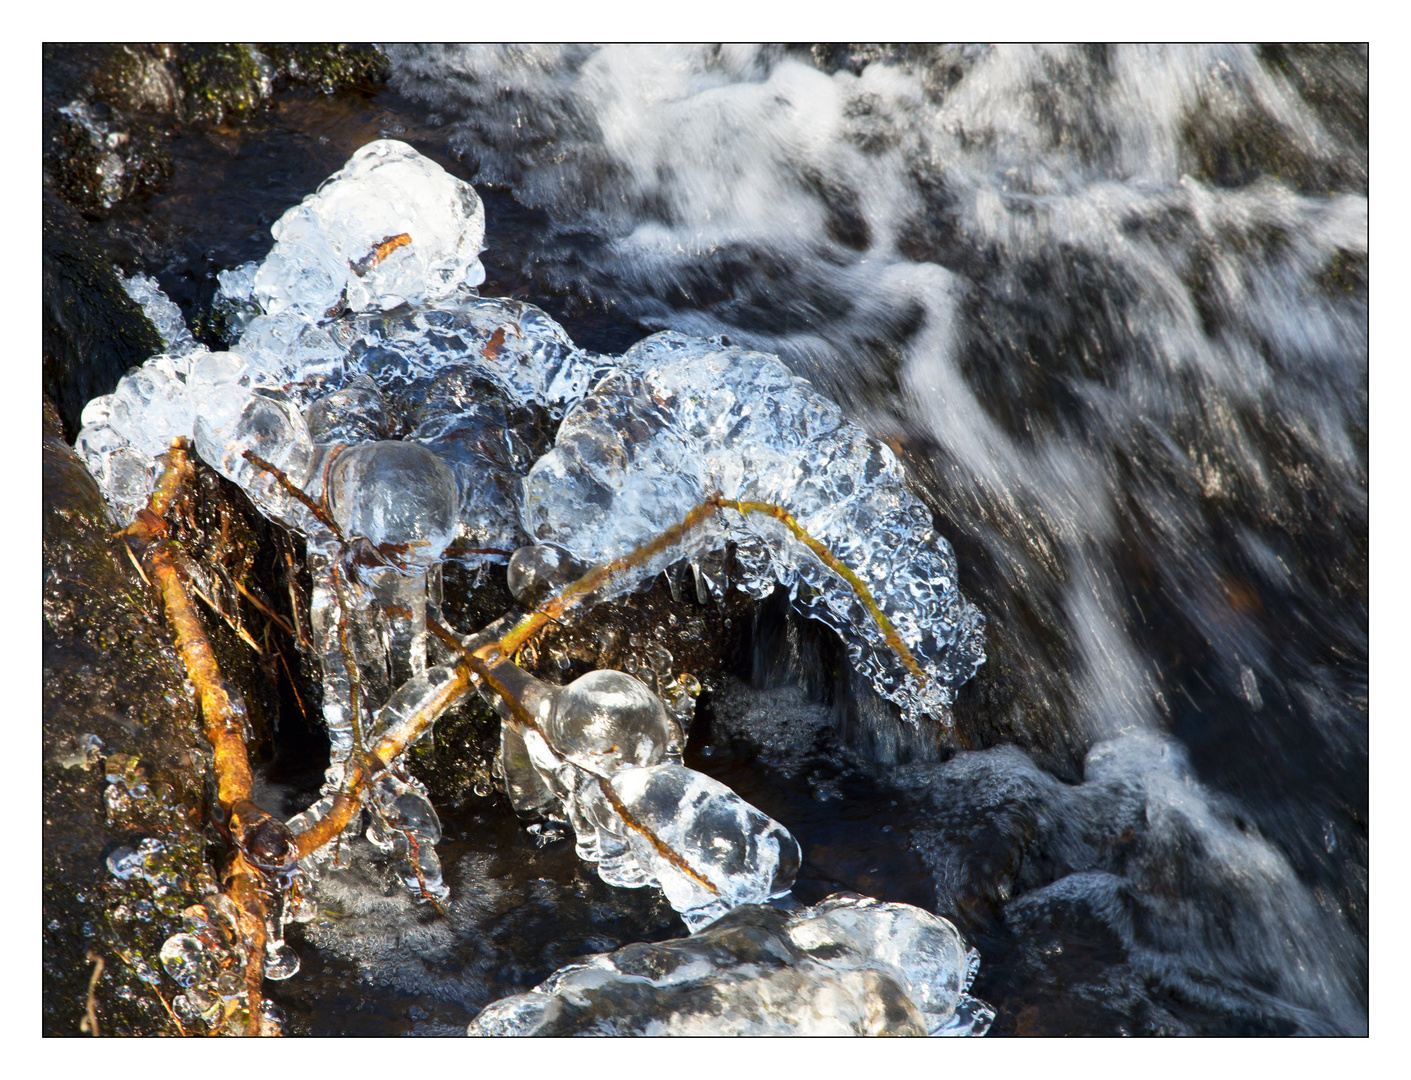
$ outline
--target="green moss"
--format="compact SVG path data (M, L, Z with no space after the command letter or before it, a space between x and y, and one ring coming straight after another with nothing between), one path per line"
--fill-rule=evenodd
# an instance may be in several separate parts
M312 87L329 94L342 87L379 85L386 82L390 74L390 66L386 57L370 44L269 43L259 45L280 75L294 85Z
M187 118L196 123L220 124L226 121L247 119L263 106L269 95L272 72L266 69L247 45L222 43L187 45L182 48L178 65L184 89Z

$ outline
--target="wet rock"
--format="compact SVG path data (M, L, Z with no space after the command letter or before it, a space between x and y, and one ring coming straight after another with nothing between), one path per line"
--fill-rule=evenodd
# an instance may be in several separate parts
M205 756L193 701L168 635L150 614L143 584L111 539L113 528L94 481L58 435L58 414L47 405L43 449L43 587L42 672L43 788L43 1025L46 1035L76 1035L84 1018L93 956L103 957L104 969L93 991L100 1034L172 1034L175 1029L158 997L161 944L180 925L180 912L214 884L202 863L201 806Z
M330 94L341 87L378 85L385 83L390 73L390 65L385 55L371 44L319 43L271 43L261 45L261 49L274 65L281 79L287 80L290 84L315 88Z
M85 404L95 396L111 392L127 370L162 349L161 338L135 302L127 295L112 267L86 236L80 218L57 200L46 196L43 205L43 391L54 401L63 423L63 436L69 441L79 432L79 418Z
M121 201L159 190L174 171L169 145L180 127L243 123L265 110L277 90L288 86L309 87L330 93L347 86L369 87L387 80L387 59L371 45L323 44L252 45L227 43L174 44L48 44L44 47L43 125L45 186L87 216L103 218Z
M183 46L178 63L185 94L185 107L188 118L195 123L215 124L246 119L267 102L273 90L274 69L262 52L250 46L227 43L208 43Z
M86 215L101 216L123 199L158 189L173 171L167 144L172 134L170 124L180 113L179 85L172 64L174 50L172 46L84 45L49 44L44 47L43 128L45 186Z

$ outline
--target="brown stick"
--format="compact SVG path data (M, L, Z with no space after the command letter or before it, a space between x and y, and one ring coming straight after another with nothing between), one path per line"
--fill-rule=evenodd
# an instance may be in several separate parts
M734 510L741 514L756 513L770 516L781 522L831 570L845 580L858 596L879 627L887 643L916 678L925 681L928 677L879 606L866 585L855 573L834 556L830 550L801 527L789 512L776 504L750 500L744 501L716 498L715 502L722 507Z
M261 469L271 474L282 487L310 511L318 521L328 528L340 542L346 544L346 539L341 529L330 515L281 470L271 463L260 457L250 450L241 453L244 458ZM333 455L337 453L338 448L330 454L330 464Z
M602 585L614 574L637 566L680 542L684 536L722 508L732 509L741 514L758 513L778 519L831 570L845 580L859 597L881 631L885 640L913 676L924 681L928 677L876 601L865 583L824 545L804 530L787 510L775 504L760 501L727 499L714 495L689 512L681 522L626 555L596 566L527 616L501 639L478 650L480 656L493 661L514 655L529 639L551 622L555 622Z
M246 1036L260 1036L260 1021L259 1010L263 977L266 930L266 908L259 887L260 874L245 861L238 849L232 856L224 875L227 894L236 905L238 912L239 931L245 943L246 957L245 974L247 1017Z
M149 578L160 591L168 621L176 634L178 651L199 697L206 736L212 747L218 799L239 834L240 823L231 810L252 797L253 780L244 741L245 707L239 695L224 680L198 614L184 586L177 562L175 545L165 538L168 529L163 517L194 472L185 439L175 439L148 506L125 532L128 542L136 546ZM225 870L226 890L239 911L241 935L249 944L246 954L246 981L249 1016L246 1033L259 1035L260 986L263 978L264 904L259 892L259 872L249 867L238 848Z
M684 536L716 513L720 500L712 498L691 510L681 522L624 556L596 565L580 578L546 601L514 627L504 637L477 650L477 655L492 662L512 656L533 636L550 623L559 622L563 615L610 579L612 575L639 565L656 555L680 543Z
M645 837L663 858L714 894L719 895L719 888L687 863L683 856L670 847L650 828L635 818L612 787L609 781L602 777L596 777L601 792L627 826Z
M360 756L355 753L346 764L344 788L335 798L328 814L304 832L295 835L294 840L299 858L305 858L339 836L362 805L361 796L371 778L398 758L442 714L469 691L472 685L468 668L459 665L455 670L455 677L448 682L416 712L385 733L371 752Z
M88 987L85 1008L85 1016L80 1022L80 1031L89 1034L94 1037L100 1037L100 1032L96 1012L96 988L104 970L104 961L101 955L90 949L86 957L94 966Z
M164 538L167 531L163 516L194 472L185 440L176 440L167 455L167 463L148 505L124 534L141 552L140 562L161 594L168 620L176 635L178 652L199 695L206 735L213 748L219 802L227 809L251 794L253 780L244 743L245 705L223 678L199 616L183 584L172 544Z

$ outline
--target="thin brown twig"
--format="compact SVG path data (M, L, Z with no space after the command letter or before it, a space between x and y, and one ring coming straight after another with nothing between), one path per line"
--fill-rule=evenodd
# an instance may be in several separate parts
M271 474L286 491L303 505L324 525L331 531L340 542L346 544L346 538L334 519L314 500L297 485L281 469L255 454L252 450L245 450L242 455L247 460L261 469Z
M493 668L474 652L468 649L455 634L429 616L426 625L444 641L460 652L463 662L477 678L504 701L516 727L534 731L552 748L552 744L538 723L498 676ZM627 827L643 836L663 858L679 870L718 896L719 888L705 876L690 865L684 856L671 847L647 825L636 818L626 806L605 778L598 777L599 788Z
M742 515L753 513L772 517L784 524L794 536L807 546L827 567L846 581L860 599L880 629L887 643L901 660L904 666L919 680L926 681L928 677L905 644L860 577L834 556L828 548L809 534L788 511L776 504L752 500L734 500L717 497L713 500L719 506L734 510Z
M86 959L95 965L88 986L85 1008L85 1016L80 1022L79 1028L81 1032L87 1033L95 1037L99 1037L100 1033L96 1010L96 988L104 970L104 960L96 951L89 949Z
M154 991L156 995L161 1003L182 1037L189 1037L179 1018L160 991L154 987Z
M291 637L295 637L295 631L284 619L261 601L236 578L230 575L226 575L231 584L259 610L283 630Z

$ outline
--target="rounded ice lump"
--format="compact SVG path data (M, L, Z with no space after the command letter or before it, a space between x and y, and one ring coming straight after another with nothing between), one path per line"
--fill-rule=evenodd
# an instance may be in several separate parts
M561 969L533 990L489 1004L469 1027L468 1034L481 1036L650 1035L984 1035L993 1019L993 1008L967 994L978 965L978 955L965 949L955 928L946 920L910 905L880 902L851 894L834 894L816 906L789 912L762 905L743 905L689 938L654 944L633 944Z
M314 194L282 215L271 229L276 244L253 280L253 297L268 316L292 311L311 321L323 320L345 308L352 311L379 310L443 299L461 286L478 286L485 278L478 256L484 240L484 210L474 189L400 141L380 140L364 146Z

